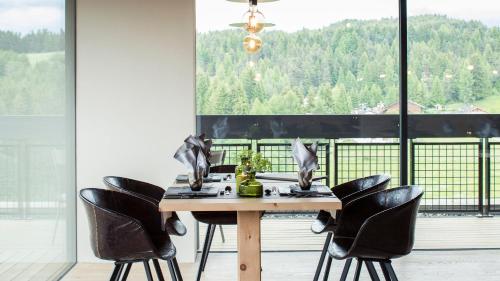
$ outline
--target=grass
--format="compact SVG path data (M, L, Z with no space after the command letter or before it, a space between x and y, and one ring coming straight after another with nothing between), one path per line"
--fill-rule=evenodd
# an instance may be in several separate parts
M494 114L496 113L500 113L500 95L494 95L477 101L473 102L473 105L483 110L488 113ZM463 103L454 103L446 106L446 111L455 112L459 111L464 105Z
M31 65L35 65L41 62L49 60L56 55L62 55L65 53L62 51L57 51L59 52L55 52L35 53L31 53L27 54L28 59Z

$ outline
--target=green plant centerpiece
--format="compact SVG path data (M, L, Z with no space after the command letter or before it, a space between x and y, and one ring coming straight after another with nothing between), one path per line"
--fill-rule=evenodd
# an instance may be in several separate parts
M240 152L239 156L241 163L237 166L235 171L236 183L236 189L237 193L241 196L252 197L261 197L263 194L263 184L256 180L256 172L265 172L271 170L271 165L270 161L264 158L261 153L256 153L251 150L244 150Z

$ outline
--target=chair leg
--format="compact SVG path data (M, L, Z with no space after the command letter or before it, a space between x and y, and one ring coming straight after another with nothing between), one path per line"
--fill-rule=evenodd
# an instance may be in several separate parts
M350 258L346 260L341 276L340 281L346 281L352 261L352 258Z
M119 277L120 272L121 274L121 269L123 266L123 264L119 264L115 263L115 266L111 276L109 280L112 281L116 281Z
M205 268L208 258L208 254L209 256L211 246L215 232L216 228L216 225L212 225L211 228L209 241L207 249L206 254L203 265L202 270L203 272L205 269Z
M386 266L386 263L381 261L381 262L378 263L380 264L384 277L384 279L387 281L391 281L391 277L388 270Z
M327 261L324 275L323 280L323 281L327 281L328 279L331 268L331 266L333 258L330 256L329 255Z
M361 270L363 263L363 261L359 259L357 261L356 269L355 273L354 278L353 280L355 281L359 281Z
M126 281L128 277L130 271L133 263L128 263L123 274L121 281Z
M223 243L225 243L225 237L222 225L219 225L220 233L222 240Z
M179 281L183 281L183 280L179 266L177 261L175 257L172 260L172 261L174 268L177 280Z
M373 281L380 281L380 280L377 273L372 261L365 260L365 263L371 279Z
M153 264L159 281L165 281L164 277L163 276L161 268L157 259L153 259Z
M392 266L392 262L390 260L386 262L384 262L384 265L390 277L390 280L393 281L398 281L398 279ZM385 276L385 273L384 274Z
M151 271L149 265L148 260L144 260L143 262L145 270L146 276L148 281L153 281L153 279Z
M208 248L212 226L210 223L207 227L207 229L204 243L199 266L196 280L199 281L200 281L202 272L203 272L203 268L205 263L204 260L206 259L207 253L209 249Z
M313 281L318 281L321 273L324 262L325 257L331 240L332 234L331 232L328 232L320 258L317 267Z
M167 262L168 266L172 281L177 281L177 279L174 266L172 262L172 260L168 260Z

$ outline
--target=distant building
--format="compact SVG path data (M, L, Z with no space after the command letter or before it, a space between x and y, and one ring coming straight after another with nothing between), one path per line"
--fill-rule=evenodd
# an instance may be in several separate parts
M410 100L409 102L408 100L408 113L411 114L419 114L423 113L424 109L424 106ZM383 114L398 114L399 112L399 105L400 107L399 100L398 102L388 105L384 111Z
M460 113L475 114L484 114L489 113L484 110L474 105L470 105L464 105L459 111Z

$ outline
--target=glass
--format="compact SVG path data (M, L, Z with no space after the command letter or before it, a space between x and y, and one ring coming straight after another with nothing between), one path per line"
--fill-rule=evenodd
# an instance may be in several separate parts
M442 0L438 1L426 0L413 0L408 2L408 42L409 50L408 87L409 99L408 108L409 114L438 114L461 113L465 114L492 113L500 113L500 50L498 46L500 41L500 2L495 0Z
M60 0L35 2L28 0L4 1L0 5L0 67L0 227L2 234L0 241L0 251L2 255L2 279L11 277L16 280L48 280L57 279L76 262L75 151L75 110L73 49L67 49L72 43L72 30L66 30L66 26L72 26L72 12L66 21L66 11L72 11L73 1Z
M248 35L244 29L228 26L239 18L245 6L221 0L197 0L197 38L196 42L197 74L196 88L197 98L197 115L275 115L290 114L294 115L311 114L333 115L340 114L395 114L399 113L398 4L397 0L368 1L364 0L342 1L312 0L308 1L290 0L259 4L259 10L264 12L267 19L276 25L262 30L258 35L262 41L248 36L242 49L240 41Z

